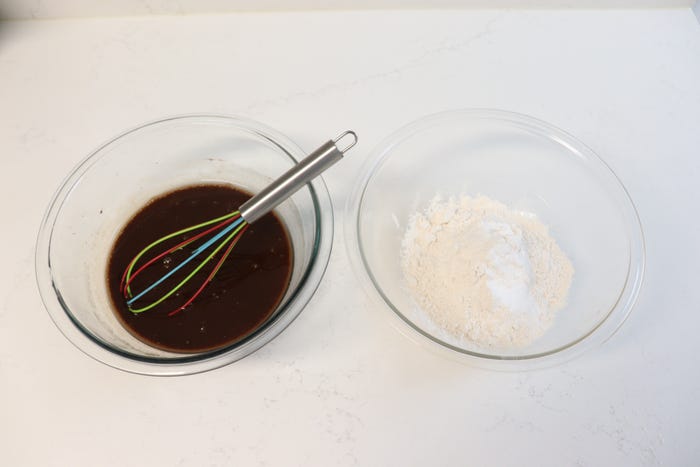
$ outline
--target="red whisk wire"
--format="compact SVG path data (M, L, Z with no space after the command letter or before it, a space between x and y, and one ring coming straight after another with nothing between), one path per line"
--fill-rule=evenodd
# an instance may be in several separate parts
M229 245L207 278L193 296L192 296L182 305L176 309L168 313L168 316L173 316L183 310L188 306L201 294L205 287L209 284L231 252L233 248L248 227L246 224L239 233L234 237Z
M120 284L120 290L126 299L127 297L127 288L140 273L157 261L169 254L215 231L236 220L241 215L237 215L229 219L225 220L218 224L190 238L185 240L156 256L137 269L130 277L128 283L126 280L127 273L129 270L133 261L126 268L122 276Z

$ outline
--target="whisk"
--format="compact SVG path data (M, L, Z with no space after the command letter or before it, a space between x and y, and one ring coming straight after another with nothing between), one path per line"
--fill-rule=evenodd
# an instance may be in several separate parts
M259 219L293 194L304 185L342 158L345 153L357 143L357 134L348 130L325 143L254 196L240 206L237 210L220 217L187 227L166 235L154 241L141 250L128 264L121 279L120 288L129 310L136 314L151 310L173 295L192 279L223 250L216 263L196 292L177 308L167 314L172 316L190 305L202 292L214 277L250 224ZM203 242L182 261L174 265L168 272L139 291L132 290L132 283L135 278L155 263L168 255L199 240ZM158 298L150 299L158 287L200 256L204 258L168 291ZM176 237L202 230L197 234L151 257L150 252L163 243ZM342 150L337 145L346 137L352 139Z

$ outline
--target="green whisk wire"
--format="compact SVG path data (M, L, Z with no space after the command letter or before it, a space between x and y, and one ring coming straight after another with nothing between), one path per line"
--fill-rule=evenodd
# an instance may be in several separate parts
M208 256L192 271L179 283L173 288L156 301L144 307L136 309L130 308L131 313L139 313L147 311L153 308L161 303L175 293L209 262L213 257L237 235L242 229L246 227L246 223L242 223L222 242L216 247L212 253Z
M124 278L126 287L125 291L130 297L133 296L130 287L132 273L135 266L139 259L146 253L158 245L174 237L220 222L227 220L240 214L238 210L228 214L196 225L185 228L162 237L148 245L136 255L129 265Z

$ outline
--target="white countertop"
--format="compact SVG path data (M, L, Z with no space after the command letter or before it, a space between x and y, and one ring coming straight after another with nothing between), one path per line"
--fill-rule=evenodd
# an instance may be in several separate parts
M0 23L0 174L4 266L0 271L0 465L89 465L113 466L292 465L494 465L581 466L697 465L700 458L700 265L700 27L690 8L672 10L326 12L174 16L15 22ZM71 167L107 139L140 123L170 115L197 112L236 114L259 120L286 134L307 150L348 127L362 138L350 157L325 175L337 214L332 260L320 288L302 315L272 343L240 362L205 374L175 378L155 378L124 373L92 360L68 342L49 319L35 286L33 257L36 232L49 199ZM609 342L564 365L528 373L502 373L477 369L426 351L392 328L384 311L363 293L349 265L343 236L344 205L362 162L374 145L398 127L424 114L459 107L501 108L533 115L571 132L598 152L623 180L637 206L647 237L648 272L638 303L628 321Z

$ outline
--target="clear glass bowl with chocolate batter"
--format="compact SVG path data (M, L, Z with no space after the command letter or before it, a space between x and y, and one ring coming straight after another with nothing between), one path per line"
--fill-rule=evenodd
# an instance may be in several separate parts
M302 158L306 154L286 137L256 122L232 117L199 115L169 118L135 128L104 144L77 166L60 187L50 204L39 233L36 254L37 280L42 298L51 317L64 335L85 353L106 364L130 372L158 375L179 375L211 370L245 357L273 339L296 318L313 294L323 276L330 254L333 232L332 208L328 192L321 178L316 179L278 207L269 221L286 234L288 247L288 270L277 273L279 296L267 289L260 292L270 309L250 321L250 325L225 335L211 345L203 341L188 346L184 341L159 343L136 332L116 310L107 277L114 244L132 217L151 201L168 193L188 187L231 187L254 194ZM256 299L255 293L244 296L245 289L238 288L226 298L234 308L236 301ZM248 272L233 269L227 272L228 277ZM256 240L249 238L244 257ZM252 261L246 267L252 270L260 262ZM209 291L216 297L224 289Z

